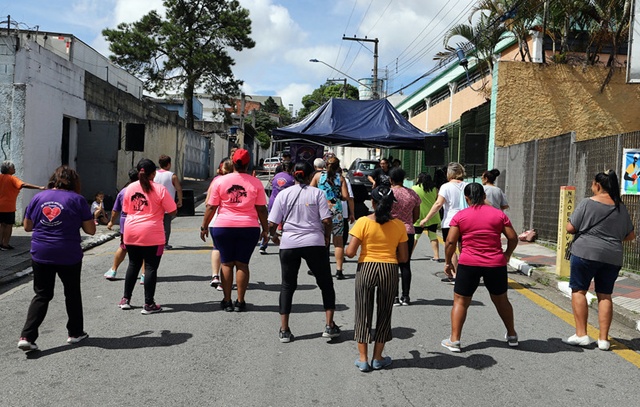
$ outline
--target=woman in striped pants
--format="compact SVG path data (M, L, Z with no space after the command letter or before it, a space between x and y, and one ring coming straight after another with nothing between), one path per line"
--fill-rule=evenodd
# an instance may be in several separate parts
M382 356L385 343L391 340L391 317L394 299L397 294L398 264L409 260L408 237L403 222L392 218L391 211L394 200L393 191L387 186L380 186L373 189L372 194L373 214L358 219L350 231L352 239L345 253L350 259L355 256L360 246L362 247L359 257L355 285L355 316L354 338L358 343L360 357L355 362L356 367L363 372L381 369L391 364L391 358ZM371 332L376 287L377 289L377 314L375 334L372 338ZM375 342L371 366L368 362L368 343Z

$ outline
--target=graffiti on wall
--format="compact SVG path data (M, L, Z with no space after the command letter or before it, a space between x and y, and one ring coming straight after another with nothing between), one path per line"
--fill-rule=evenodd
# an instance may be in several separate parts
M11 133L9 132L5 132L0 139L0 146L3 156L3 160L8 160L9 158L11 137Z

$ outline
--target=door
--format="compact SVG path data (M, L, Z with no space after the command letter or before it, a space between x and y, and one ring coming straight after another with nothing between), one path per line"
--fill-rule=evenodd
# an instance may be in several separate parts
M119 123L115 122L88 120L78 120L78 142L76 168L81 180L82 189L81 194L91 202L98 191L102 191L105 195L105 207L110 210L108 197L114 199L117 194L117 163L120 133Z

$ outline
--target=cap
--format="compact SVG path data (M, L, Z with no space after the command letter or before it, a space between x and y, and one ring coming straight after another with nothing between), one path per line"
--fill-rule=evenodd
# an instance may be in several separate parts
M635 153L633 156L633 158L638 159L640 158L640 154L639 153Z
M250 161L250 156L248 151L244 149L237 149L233 155L232 160L234 164L238 164L244 166L248 165Z

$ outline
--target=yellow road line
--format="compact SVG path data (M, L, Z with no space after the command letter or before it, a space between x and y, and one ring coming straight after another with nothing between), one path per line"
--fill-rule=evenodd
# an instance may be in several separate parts
M566 311L516 282L513 280L509 279L509 285L514 289L534 303L574 327L575 325L573 314ZM621 343L613 339L611 339L612 346L611 351L639 368L640 368L640 354L627 347ZM591 325L587 324L587 333L591 338L599 338L599 330Z

